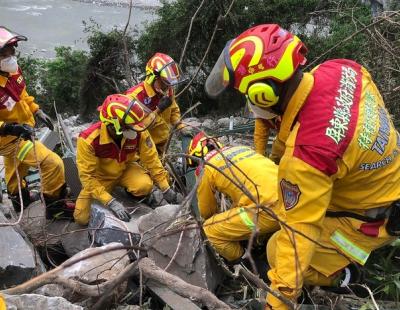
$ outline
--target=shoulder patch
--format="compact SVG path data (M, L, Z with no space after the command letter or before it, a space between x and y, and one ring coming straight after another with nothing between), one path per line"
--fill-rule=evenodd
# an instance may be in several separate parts
M295 207L299 201L299 200L301 193L299 186L297 184L293 184L290 182L284 179L283 178L280 182L280 186L282 194L283 201L285 208L287 211Z

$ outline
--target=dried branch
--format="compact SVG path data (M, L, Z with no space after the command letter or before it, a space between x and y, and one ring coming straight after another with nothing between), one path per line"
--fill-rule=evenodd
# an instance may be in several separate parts
M207 289L192 285L184 281L180 278L174 275L168 273L156 266L152 260L148 258L144 258L139 261L139 268L142 270L143 274L146 278L154 280L166 286L173 291L181 296L186 297L191 299L193 298L205 305L209 309L231 309L230 307L221 301L213 294L209 291Z

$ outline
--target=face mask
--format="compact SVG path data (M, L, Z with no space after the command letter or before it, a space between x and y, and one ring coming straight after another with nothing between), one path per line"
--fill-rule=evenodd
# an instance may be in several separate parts
M15 56L10 56L6 58L5 58L0 61L0 70L4 72L13 73L17 71L18 70L17 57Z
M133 130L127 129L129 130L123 130L122 133L125 138L128 139L132 140L136 138L137 136L137 132Z
M257 118L260 118L268 120L268 119L272 119L279 116L268 109L264 109L253 104L249 101L248 102L250 109L254 114Z

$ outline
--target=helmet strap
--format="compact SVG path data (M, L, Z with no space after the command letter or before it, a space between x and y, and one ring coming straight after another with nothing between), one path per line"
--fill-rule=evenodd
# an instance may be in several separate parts
M298 68L290 79L283 83L280 92L281 96L277 104L271 108L272 111L279 115L283 115L284 111L285 111L288 104L294 93L298 87L303 77L303 72L299 69Z

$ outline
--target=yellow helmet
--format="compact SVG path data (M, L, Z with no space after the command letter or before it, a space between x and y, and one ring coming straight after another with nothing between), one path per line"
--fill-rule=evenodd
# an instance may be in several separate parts
M218 142L215 138L211 138L207 136L204 132L200 132L194 136L189 145L187 151L187 155L194 156L202 159L211 151L215 149L219 149L222 148L222 144ZM192 166L196 166L196 162L190 158L187 158L187 162L189 166L194 167Z
M98 108L100 120L104 123L113 125L117 134L120 135L124 129L131 129L138 132L146 130L153 122L155 118L155 114L153 113L146 107L139 102L131 99L128 96L119 94L114 94L106 97L102 105Z
M164 84L171 87L176 85L180 83L184 80L180 69L178 64L169 56L165 54L161 53L157 53L151 57L147 63L146 68L146 75L145 82L152 85L156 78L160 78Z

